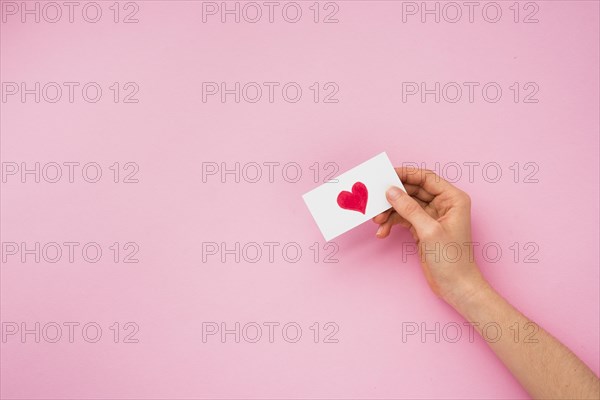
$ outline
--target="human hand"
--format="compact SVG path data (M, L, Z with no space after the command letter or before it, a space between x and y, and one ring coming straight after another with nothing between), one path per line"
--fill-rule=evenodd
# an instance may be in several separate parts
M487 285L480 273L473 256L473 244L471 238L471 229L470 212L471 202L469 196L431 171L409 167L395 169L407 192L392 186L385 195L393 208L374 217L373 221L380 225L376 235L379 239L388 237L393 225L400 225L409 229L417 245L421 263L426 279L434 292L455 308L462 302Z
M499 335L496 340L489 340L483 330L488 324L495 324L500 331L517 326L527 327L533 323L490 287L481 275L473 258L470 215L470 199L468 195L441 178L431 171L412 168L396 168L397 172L406 189L406 193L398 188L391 187L385 195L393 208L373 218L380 226L377 232L377 237L384 238L389 236L392 226L397 224L409 228L417 243L421 264L427 280L434 292L457 310L484 338L492 349L533 398L597 399L600 388L600 382L592 370L588 367L572 352L555 338L534 323L536 337L534 341L518 341L508 335Z

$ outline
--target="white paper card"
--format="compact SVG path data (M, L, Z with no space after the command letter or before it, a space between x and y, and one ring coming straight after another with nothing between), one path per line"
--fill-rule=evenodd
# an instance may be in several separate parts
M386 198L386 190L392 185L404 189L387 154L384 152L346 172L331 181L324 184L303 195L303 199L316 222L324 237L328 241L363 223L391 207Z

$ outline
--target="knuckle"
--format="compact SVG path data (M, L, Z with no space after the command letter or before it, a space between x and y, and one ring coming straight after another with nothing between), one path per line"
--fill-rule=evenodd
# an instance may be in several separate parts
M458 198L460 203L465 206L469 208L471 207L471 205L472 201L470 196L465 192L464 191L460 191L459 193L459 197Z
M435 172L431 170L427 169L422 169L424 170L421 170L423 180L432 179L436 176Z
M438 183L444 180L432 170L423 170L423 180L428 182L429 183Z

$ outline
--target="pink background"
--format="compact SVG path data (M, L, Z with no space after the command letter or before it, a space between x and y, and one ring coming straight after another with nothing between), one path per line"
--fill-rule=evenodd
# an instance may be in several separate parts
M92 105L77 97L74 103L20 102L16 95L1 104L1 162L98 162L103 168L102 181L91 185L77 176L75 183L23 183L10 176L1 191L2 242L99 242L104 250L101 262L39 262L10 256L1 269L1 321L34 324L95 321L104 329L100 342L88 344L76 330L75 342L35 343L31 334L23 344L16 335L1 344L1 396L5 398L522 398L527 396L479 337L469 343L466 327L458 343L413 336L402 342L403 323L464 323L458 315L430 292L414 255L403 261L402 243L411 237L399 229L385 242L374 238L376 227L370 222L336 239L338 263L323 263L323 241L300 196L316 186L311 164L337 163L340 173L385 150L394 163L481 163L471 182L465 168L456 185L472 195L474 240L484 243L497 242L504 254L496 264L475 254L485 276L511 302L562 341L599 373L599 194L598 1L539 1L538 23L513 23L512 2L500 2L504 14L497 24L485 22L478 7L474 23L420 22L416 15L403 24L401 1L337 1L339 24L313 23L310 2L300 2L304 14L298 24L286 23L278 12L274 23L220 23L217 16L202 24L200 1L139 1L138 24L112 23L111 2L100 2L105 13L98 24L86 23L78 13L74 23L23 22L11 15L1 28L1 81L6 82L97 82L105 89L102 100ZM273 103L202 101L202 82L299 82L304 94L298 103L285 103L279 93ZM504 90L499 103L485 102L478 91L474 102L420 102L416 96L402 103L402 82L453 82L498 82ZM257 343L221 341L215 335L202 342L202 322L248 323L297 322L304 331L299 343L286 343L278 329L273 344L264 337ZM272 183L264 176L257 184L212 176L202 183L202 163L298 162L303 176L296 184L283 180L280 166ZM280 242L274 262L238 263L213 256L202 262L202 242L249 243ZM114 82L139 84L138 104L113 103L108 87ZM110 244L136 242L140 247L137 264L113 263ZM139 184L112 183L110 164L137 162ZM334 81L339 87L336 104L313 103L309 85ZM137 322L139 343L113 343L109 325ZM514 103L509 85L536 82L538 104ZM286 262L279 251L288 242L297 242L304 252L299 263ZM482 178L481 165L498 162L504 175L493 184ZM323 343L323 324L336 322L338 343ZM523 183L526 162L538 164L537 183ZM523 263L526 242L538 244L537 263ZM319 321L321 328L319 343L314 343L310 326ZM517 184L509 167L517 161L522 171ZM316 264L309 246L316 242L322 251ZM522 250L516 263L509 247L516 241Z

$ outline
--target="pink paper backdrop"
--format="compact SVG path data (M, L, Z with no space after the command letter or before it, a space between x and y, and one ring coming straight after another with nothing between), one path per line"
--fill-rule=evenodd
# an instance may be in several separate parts
M565 343L598 374L599 368L599 138L599 6L597 1L477 2L472 10L460 3L369 1L239 3L240 23L229 13L221 23L222 4L194 1L78 2L69 21L69 7L38 2L39 22L35 22L35 2L2 2L1 49L2 266L1 271L1 396L5 398L516 398L527 396L479 337L471 340L461 318L430 292L410 246L410 235L397 229L388 241L375 240L375 225L367 223L326 245L300 196L322 182L330 172L340 173L385 150L396 165L415 162L439 171L472 196L474 239L481 243L475 255L484 274L506 298ZM238 104L234 94L209 94L223 82L230 91L240 82ZM429 95L409 94L423 83ZM406 335L414 325L430 333ZM439 23L422 9L439 10ZM253 24L258 6L263 17ZM463 331L456 341L456 323ZM103 94L93 103L98 86Z

